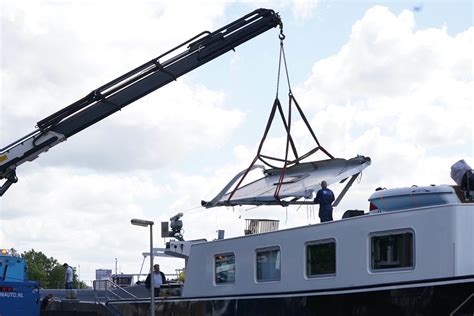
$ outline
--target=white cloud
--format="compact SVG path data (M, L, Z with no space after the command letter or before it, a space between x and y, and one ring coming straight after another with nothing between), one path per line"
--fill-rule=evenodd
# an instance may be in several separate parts
M305 88L316 91L327 96L336 96L340 98L371 97L381 96L390 97L406 96L417 92L428 83L442 83L454 80L463 83L472 80L471 66L472 58L470 54L472 50L472 28L455 37L448 36L445 29L431 29L415 31L412 12L404 11L397 17L385 7L375 7L367 11L363 18L354 24L349 42L335 55L327 58L314 64L312 77L305 83ZM401 104L402 108L411 106Z
M137 202L143 199L156 199L163 196L164 190L154 185L151 177L146 174L125 175L121 174L109 175L99 175L89 170L82 170L82 174L75 170L54 167L56 168L44 168L40 171L29 172L21 178L22 190L12 190L2 198L2 206L10 212L2 212L2 218L10 220L24 218L24 216L39 216L43 213L47 213L51 220L64 216L63 220L76 222L76 216L68 217L76 211L85 216L90 216L99 222L109 217L120 216L129 213L141 212L137 207Z
M311 18L313 15L321 0L279 0L275 1L269 0L242 0L239 2L245 3L253 8L263 7L261 8L271 8L277 12L280 12L290 10L293 16L297 21L302 22Z
M245 118L243 113L234 107L226 91L216 91L184 77L58 146L32 164L25 164L21 170L20 179L0 201L0 238L2 242L22 250L34 248L74 265L80 262L84 279L92 279L95 268L111 268L117 256L123 272L138 272L141 251L148 249L147 231L130 225L131 217L165 220L176 213L197 206L200 200L212 198L234 175L250 163L261 135L259 128L252 146L236 145L231 161L220 161L205 170L170 171L162 167L186 158L190 165L201 157L195 155L197 148L207 149L219 147L236 131ZM372 157L373 162L334 213L338 219L346 209L368 209L367 195L378 186L386 187L449 183L449 165L461 158L473 159L472 99L472 27L455 36L448 35L445 28L417 30L414 16L406 10L397 16L384 7L374 7L354 24L350 38L337 54L315 62L310 77L294 91L322 145L334 155L347 158L362 154ZM30 131L38 120L86 94L91 90L172 47L200 31L220 27L228 2L189 2L185 11L181 2L136 2L133 6L114 1L115 14L108 14L111 2L89 2L85 4L10 1L1 13L2 33L2 105L0 135L4 144ZM227 236L241 235L245 218L263 217L280 219L280 228L318 222L310 209L274 207L249 211L245 207L233 209L191 210L184 212L185 235L187 239L216 236L216 229L225 229ZM282 1L270 6L278 10L285 7L301 18L309 18L319 2ZM293 125L296 142L306 148L313 144L299 121ZM278 155L282 135L271 135L267 153ZM239 54L228 62L231 69L239 65ZM162 263L165 271L173 272L173 264Z
M299 20L303 21L310 18L312 15L315 9L318 5L320 1L318 0L293 0L293 7L292 9L293 13L297 20Z
M68 141L54 149L55 153L38 159L38 163L45 165L66 165L74 167L81 167L92 168L99 172L104 171L146 169L157 169L182 159L197 149L219 148L243 121L244 116L242 112L223 106L228 103L223 93L212 91L203 86L197 85L190 85L182 80L164 88L159 91L144 98L125 108L120 112L76 135Z
M154 183L158 168L170 161L175 162L197 148L208 148L223 143L244 118L242 112L231 108L224 92L213 91L199 84L180 80L132 106L79 134L49 152L32 164L26 163L18 172L21 180L1 199L0 211L2 243L23 250L34 248L45 251L49 255L68 262L82 262L89 267L88 278L92 280L91 269L112 261L110 257L119 256L130 265L148 247L142 231L130 229L129 219L133 217L154 218L153 205L158 206L166 199L170 189L167 183ZM1 96L2 100L0 134L4 145L31 131L37 121L77 100L99 86L166 51L203 30L214 30L228 4L209 1L187 3L184 11L181 3L140 1L132 3L112 1L71 3L51 2L10 2L2 3L1 20Z
M113 2L86 2L82 4L41 2L27 3L8 3L1 16L2 20L2 122L1 126L2 142L7 143L31 131L37 121L59 110L103 84L168 50L201 30L212 29L216 20L220 19L226 5L210 1L197 4L189 2L185 11L179 3L163 2L138 2L132 6L125 2L113 3L114 14L106 14ZM230 103L223 92L218 92L180 78L178 82L174 82L94 126L54 149L55 155L38 161L43 165L63 165L92 168L99 170L147 169L160 167L172 159L178 159L198 147L204 148L225 142L227 138L242 121L243 113L224 105Z
M473 133L471 118L473 113L472 51L474 27L454 36L448 35L445 28L437 29L416 30L413 14L405 10L397 16L384 7L376 6L367 11L363 17L353 25L351 37L338 53L315 63L310 77L298 91L305 105L315 112L314 125L331 151L347 153L343 148L353 148L354 142L368 150L364 153L379 161L389 161L403 169L410 169L417 160L435 167L426 153L446 147L455 145L461 149L460 155L472 153ZM360 141L364 135L363 131L377 130L377 134L366 139L373 146L367 147ZM445 151L440 157L453 156ZM398 156L405 157L405 161L398 161ZM385 171L380 168L376 173Z
M111 175L103 176L83 170L83 174L78 174L76 170L56 168L47 168L37 172L31 172L20 179L22 186L11 190L2 199L0 214L2 225L2 243L21 250L38 249L61 261L74 262L74 265L88 260L96 262L96 266L111 260L110 256L120 256L124 260L136 260L142 249L146 249L146 242L141 231L130 229L130 219L134 217L141 218L151 217L138 205L146 201L156 202L163 197L166 191L156 185L150 177L145 174L127 175ZM138 242L143 247L132 252L134 242Z

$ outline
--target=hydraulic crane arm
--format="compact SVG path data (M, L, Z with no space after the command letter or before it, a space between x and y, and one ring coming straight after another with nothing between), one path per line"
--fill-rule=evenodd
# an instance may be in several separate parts
M0 150L0 179L7 179L0 188L1 197L13 183L17 182L16 167L25 162L34 160L42 153L47 151L52 147L135 101L156 90L192 70L210 61L243 43L276 26L282 27L282 22L277 13L268 9L258 9L227 25L213 32L203 32L176 47L112 81L96 89L86 96L61 110L39 121L36 130Z

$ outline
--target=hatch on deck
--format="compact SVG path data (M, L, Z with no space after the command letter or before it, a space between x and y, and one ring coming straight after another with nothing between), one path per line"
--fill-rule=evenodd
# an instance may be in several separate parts
M439 205L455 204L460 202L453 187L448 185L439 185L435 186L416 186L403 188L387 189L376 191L369 197L369 201L376 207L371 213L376 213L383 212L404 210L414 208Z

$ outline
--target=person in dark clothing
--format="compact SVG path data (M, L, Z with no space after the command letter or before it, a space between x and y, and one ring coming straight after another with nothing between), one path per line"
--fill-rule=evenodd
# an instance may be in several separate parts
M469 171L466 171L462 178L461 185L461 189L465 190L466 192L466 196L469 197L470 191L474 191L474 174L472 170L467 170Z
M154 272L149 274L148 275L145 281L145 285L148 290L152 289L151 288L151 278L153 274L154 292L154 296L159 296L160 294L160 289L162 285L167 283L166 278L163 272L160 271L160 267L158 263L153 266Z
M52 300L53 299L53 295L51 294L46 295L43 299L42 299L40 307L41 310L45 310L48 305Z
M333 221L332 213L333 209L332 207L332 203L335 199L333 192L329 189L327 187L327 182L322 180L321 184L321 188L317 193L315 198L314 201L316 204L320 204L319 215L321 222Z
M464 192L466 199L470 200L473 198L471 192L474 191L474 177L473 170L467 163L463 158L451 166L451 177L460 187Z

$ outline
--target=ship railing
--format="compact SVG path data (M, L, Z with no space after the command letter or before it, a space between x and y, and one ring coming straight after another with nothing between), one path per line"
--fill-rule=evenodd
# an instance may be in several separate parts
M131 300L138 299L138 297L132 293L126 290L117 284L111 281L106 279L107 280L94 280L93 285L95 301L96 303L101 302L106 302L110 300Z

